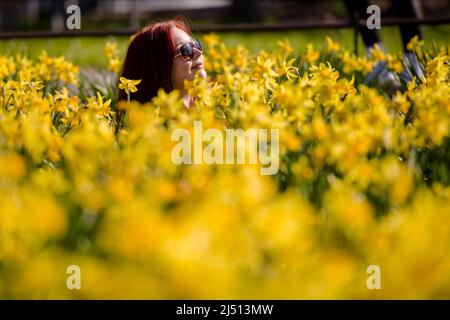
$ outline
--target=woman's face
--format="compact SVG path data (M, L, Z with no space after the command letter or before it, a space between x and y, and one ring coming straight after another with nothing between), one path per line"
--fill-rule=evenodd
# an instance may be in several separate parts
M201 72L201 76L205 77L206 75L204 68L204 58L201 51L193 47L194 52L194 56L191 60L187 61L181 56L176 57L173 61L173 65L171 73L172 82L174 89L182 89L183 87L184 80L193 80L196 72ZM172 30L174 41L176 45L176 52L178 52L179 47L184 44L192 41L192 38L184 31L176 27L175 26Z

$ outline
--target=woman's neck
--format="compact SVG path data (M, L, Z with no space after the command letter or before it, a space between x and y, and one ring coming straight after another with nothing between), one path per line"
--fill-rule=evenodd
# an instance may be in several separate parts
M191 96L185 91L183 92L182 93L182 100L186 108L191 108L193 104L193 100Z
M186 108L188 108L192 107L193 101L186 89L185 91L184 85L180 84L175 84L173 87L174 90L178 90L180 93L181 98Z

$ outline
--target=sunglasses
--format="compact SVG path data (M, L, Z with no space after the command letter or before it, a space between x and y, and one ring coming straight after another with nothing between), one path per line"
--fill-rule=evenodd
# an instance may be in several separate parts
M190 42L184 44L180 46L177 52L177 54L173 57L175 58L179 56L181 56L184 60L188 61L193 59L194 55L194 48L200 51L202 51L202 47L199 40L195 39Z

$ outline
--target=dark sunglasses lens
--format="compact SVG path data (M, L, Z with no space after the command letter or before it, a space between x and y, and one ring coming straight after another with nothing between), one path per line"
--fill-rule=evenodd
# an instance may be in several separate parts
M196 39L196 40L193 41L193 46L197 49L201 51L202 51L202 47L200 41Z
M191 45L189 44L185 44L180 47L180 52L183 57L187 57L192 58L193 54L193 49Z

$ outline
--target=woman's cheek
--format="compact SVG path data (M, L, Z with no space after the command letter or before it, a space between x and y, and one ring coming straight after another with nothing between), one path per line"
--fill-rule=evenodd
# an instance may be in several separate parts
M195 72L189 68L188 68L186 72L186 78L189 80L193 80L195 75Z
M187 64L187 69L186 73L188 78L190 79L188 80L192 80L194 77L194 73L191 69L191 64Z
M186 71L187 73L186 65L184 64L178 64L176 70L177 78L183 80L186 78Z
M188 64L180 64L182 65L177 65L176 74L177 72L177 78L181 80L182 81L188 79L190 79L190 68L186 65Z

